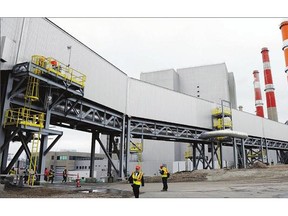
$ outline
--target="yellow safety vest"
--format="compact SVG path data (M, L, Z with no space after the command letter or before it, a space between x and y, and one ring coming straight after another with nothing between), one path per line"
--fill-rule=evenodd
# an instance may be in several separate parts
M133 184L137 185L141 185L142 175L143 177L143 172L139 172L137 176L135 171L134 173L133 171L132 176L133 180Z
M16 174L16 170L10 170L9 173L9 175L15 175Z
M164 177L167 177L168 169L166 167L162 167L162 169L161 169L163 172L164 173L160 176Z

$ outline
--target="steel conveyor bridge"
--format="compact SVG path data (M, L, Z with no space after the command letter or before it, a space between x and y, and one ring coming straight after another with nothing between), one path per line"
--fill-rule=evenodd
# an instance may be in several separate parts
M268 164L268 153L264 159L263 152L270 150L276 150L279 157L279 161L281 161L281 153L288 150L288 141L275 140L263 137L248 136L246 139L234 138L224 141L220 141L216 139L199 139L201 134L211 131L212 129L177 124L170 122L140 118L136 116L130 116L107 107L90 100L84 97L84 86L48 70L31 61L22 63L15 65L12 71L1 71L2 98L1 117L0 146L1 164L0 175L8 172L24 150L28 158L32 155L27 145L31 140L34 132L40 131L41 135L41 140L37 170L38 173L43 173L45 164L45 156L52 148L62 136L63 132L49 129L49 125L54 125L92 133L90 167L90 177L93 177L94 169L95 145L95 141L98 141L108 159L108 176L110 176L112 168L116 171L120 179L124 179L127 175L129 148L130 143L134 138L141 139L163 140L168 141L190 143L193 150L193 154L190 158L193 162L193 169L198 169L199 162L202 162L204 169L215 169L214 158L222 158L222 146L233 146L235 168L242 167L246 167L256 161L261 161ZM27 105L25 99L25 93L30 77L35 80L39 80L39 96L40 100L29 104L29 109L46 114L43 128L39 129L33 125L18 123L20 124L5 125L6 110L15 109ZM9 146L12 141L20 141L22 145L19 149L10 163L7 162ZM106 147L100 139L100 134L108 134L109 140ZM117 154L119 161L119 168L113 163L112 158L113 152ZM211 155L210 159L206 156L205 146L207 146ZM48 137L55 136L53 141L48 147ZM222 159L219 167L223 168ZM250 157L249 154L253 154L256 157Z

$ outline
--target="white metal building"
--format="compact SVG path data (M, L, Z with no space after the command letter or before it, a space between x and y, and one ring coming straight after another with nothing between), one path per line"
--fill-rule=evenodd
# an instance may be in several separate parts
M236 100L233 74L226 73L227 71L225 64L213 65L205 67L188 68L163 72L168 75L159 83L165 88L129 77L122 71L85 45L47 19L41 18L0 18L1 27L0 36L1 40L0 65L0 70L11 70L15 64L31 60L31 56L36 54L48 57L52 57L68 65L69 51L66 47L73 46L73 51L69 64L87 76L85 87L84 97L129 116L175 123L185 125L196 126L202 128L212 128L211 117L211 110L217 106L218 94L224 99L231 101L236 108ZM287 125L258 117L252 114L232 109L233 125L233 130L244 132L252 136L267 137L273 139L288 141ZM182 159L183 152L175 143L159 142L155 144L144 141L143 161L147 161L147 166L142 165L145 173L153 175L161 163L167 163L169 170L174 170L173 162ZM223 88L213 90L216 94L212 95L207 86L215 81ZM191 84L192 73L200 78ZM202 70L212 70L208 78ZM133 163L129 163L129 170L133 169ZM157 77L157 74L150 74Z

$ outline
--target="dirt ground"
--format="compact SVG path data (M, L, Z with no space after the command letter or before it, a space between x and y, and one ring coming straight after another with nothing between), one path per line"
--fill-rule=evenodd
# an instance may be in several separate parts
M6 184L5 187L2 183L0 190L0 198L132 198L133 196L132 190L130 190L128 182L122 181L123 182L105 183L83 183L78 189L74 183L56 183L52 184L48 183L44 183L39 186L27 187L29 186L22 187ZM252 168L242 169L200 170L179 172L172 174L168 181L169 183L184 182L194 182L194 184L198 182L205 182L208 184L217 182L225 186L225 182L229 182L235 184L275 183L287 182L288 178L288 165L279 165L267 166L257 162ZM145 183L152 184L158 184L162 181L160 176L156 176L154 177L145 177Z

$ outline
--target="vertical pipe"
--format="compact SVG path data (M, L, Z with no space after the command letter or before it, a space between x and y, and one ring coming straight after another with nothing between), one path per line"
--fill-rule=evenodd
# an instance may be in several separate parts
M254 70L253 72L254 78L254 83L253 81L254 87L255 99L256 115L260 117L264 117L264 114L263 105L261 91L259 77L259 72L258 70Z
M276 102L275 98L273 81L272 76L269 57L268 51L269 52L268 48L264 47L261 52L262 56L264 73L265 81L265 85L266 99L267 107L268 119L275 121L278 121L278 117L277 113Z
M281 33L282 31L283 45L282 49L284 52L285 63L286 65L285 72L287 75L287 81L288 79L288 21L283 21L280 25Z

